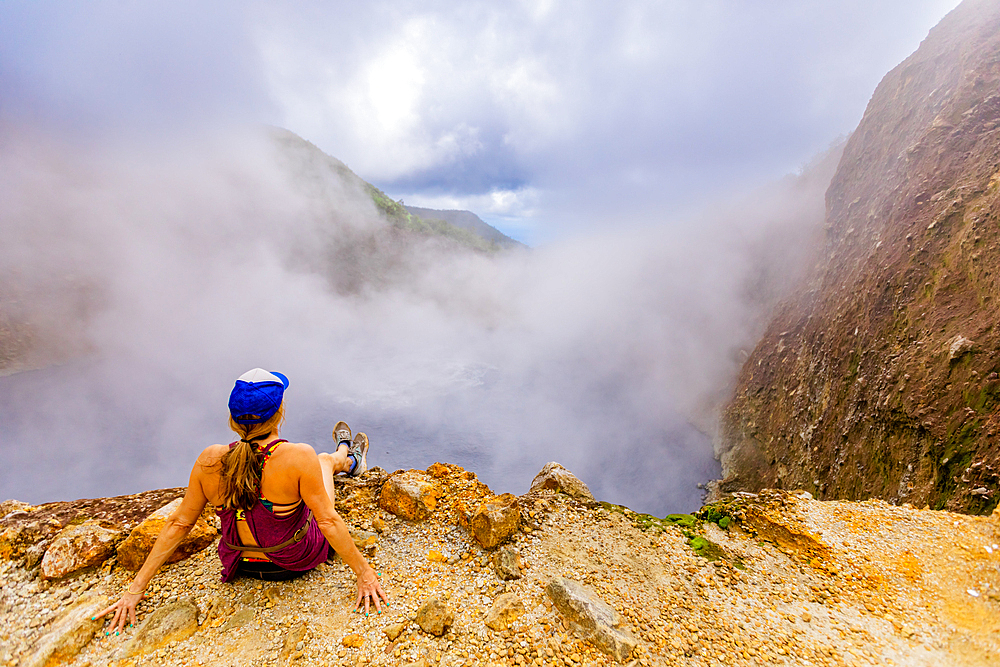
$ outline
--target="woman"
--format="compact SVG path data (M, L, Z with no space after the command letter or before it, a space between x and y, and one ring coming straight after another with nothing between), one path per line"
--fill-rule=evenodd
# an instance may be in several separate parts
M286 376L257 368L238 378L229 398L230 426L242 439L229 445L212 445L205 449L194 464L185 496L179 508L168 519L147 558L119 600L97 616L115 613L108 631L120 632L127 623L135 624L135 609L152 577L189 532L209 501L215 506L223 527L218 551L223 565L222 581L230 581L240 575L277 581L301 576L329 558L332 547L357 575L357 610L363 605L366 615L371 605L380 613L382 603L389 601L374 571L356 547L345 523L335 509L334 474L342 472L355 476L366 470L367 437L359 432L352 442L348 425L340 421L333 434L338 444L336 454L316 453L310 445L279 440L278 436L284 415L283 394L288 385Z

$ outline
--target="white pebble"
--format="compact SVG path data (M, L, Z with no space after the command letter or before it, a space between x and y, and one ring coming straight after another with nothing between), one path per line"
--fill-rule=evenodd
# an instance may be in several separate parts
M977 597L979 597L979 592L973 589L968 589L967 592L970 596Z

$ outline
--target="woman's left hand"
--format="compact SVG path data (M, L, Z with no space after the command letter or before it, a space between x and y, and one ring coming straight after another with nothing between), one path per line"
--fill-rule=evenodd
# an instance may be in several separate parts
M143 592L135 593L131 593L126 591L118 601L93 617L94 620L114 612L114 616L105 634L113 633L118 634L125 628L126 624L135 625L136 621L135 610L137 605L143 596Z
M369 614L370 605L374 605L374 609L381 614L381 607L383 603L388 604L388 598L381 586L375 571L370 568L358 577L357 583L358 595L355 608L360 611L362 606L362 601L364 604L364 614Z

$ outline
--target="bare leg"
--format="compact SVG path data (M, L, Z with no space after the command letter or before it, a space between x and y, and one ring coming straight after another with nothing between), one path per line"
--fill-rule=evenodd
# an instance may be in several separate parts
M335 504L336 496L334 481L334 475L336 472L337 461L335 456L328 453L320 453L318 456L321 466L324 484L325 489L331 501Z
M345 444L339 444L336 451L332 454L327 455L332 459L332 466L333 475L342 472L346 473L350 471L353 465L352 460L348 456L348 446Z

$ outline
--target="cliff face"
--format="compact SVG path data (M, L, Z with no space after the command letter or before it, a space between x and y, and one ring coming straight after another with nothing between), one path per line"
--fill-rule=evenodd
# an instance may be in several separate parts
M779 311L740 373L734 397L724 414L722 452L725 479L721 489L806 488L822 497L852 499L875 497L973 513L988 513L997 505L1000 464L1000 368L997 305L1000 298L1000 7L998 0L967 0L935 27L915 53L887 75L876 89L860 124L848 142L827 196L826 245L808 282Z

